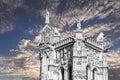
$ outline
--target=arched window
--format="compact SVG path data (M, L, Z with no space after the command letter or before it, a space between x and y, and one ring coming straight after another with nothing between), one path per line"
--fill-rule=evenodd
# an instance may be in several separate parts
M43 29L41 33L41 42L44 43L51 43L52 39L51 41L52 37L51 39L52 35L52 30L51 29L47 24Z

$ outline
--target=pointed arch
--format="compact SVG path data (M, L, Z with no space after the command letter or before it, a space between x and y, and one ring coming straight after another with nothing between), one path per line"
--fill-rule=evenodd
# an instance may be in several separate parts
M92 68L90 64L89 64L87 65L86 66L86 80L88 80L92 79Z
M62 80L64 80L64 67L60 67L61 70Z
M52 41L53 37L52 39L53 35L53 30L49 25L45 25L45 28L44 26L40 33L41 35L41 42L44 43L52 43L53 39Z
M98 67L94 67L92 71L93 71L93 80L97 80L98 76L97 75L98 70L99 71Z

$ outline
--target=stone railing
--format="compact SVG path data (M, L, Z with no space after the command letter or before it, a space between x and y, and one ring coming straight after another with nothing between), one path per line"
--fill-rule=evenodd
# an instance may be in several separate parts
M107 49L111 47L112 46L110 42L98 42L95 40L91 38L87 39L88 44L89 43L102 49Z
M53 44L54 47L56 48L64 45L69 43L74 42L74 39L70 37L66 39Z
M99 67L108 67L108 66L106 61L99 61Z

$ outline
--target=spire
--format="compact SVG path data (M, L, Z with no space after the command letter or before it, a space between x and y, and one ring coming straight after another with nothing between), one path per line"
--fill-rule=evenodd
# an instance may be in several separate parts
M45 20L45 24L49 24L49 12L46 8L46 13Z
M78 31L79 30L81 30L81 22L80 20L77 24Z

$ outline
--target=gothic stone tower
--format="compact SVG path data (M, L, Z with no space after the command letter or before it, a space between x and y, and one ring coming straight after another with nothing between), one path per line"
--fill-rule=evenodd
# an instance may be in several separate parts
M41 35L40 50L40 80L108 80L108 68L106 58L106 54L107 50L110 46L106 43L102 41L103 39L103 33L100 33L100 34L96 40L95 40L91 38L85 38L82 32L80 22L78 22L77 26L78 28L74 34L74 35L63 40L60 40L60 34L58 30L50 25L49 17L49 13L50 12L46 11L47 12L45 20L45 25L41 31L40 33Z

